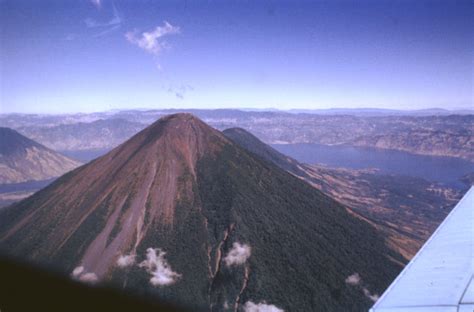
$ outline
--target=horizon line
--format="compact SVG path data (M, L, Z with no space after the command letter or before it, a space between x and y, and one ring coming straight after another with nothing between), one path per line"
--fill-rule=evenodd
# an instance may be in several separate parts
M302 113L307 112L330 111L362 111L411 112L436 111L453 112L466 111L474 113L474 108L447 108L435 107L411 109L409 108L389 108L367 107L360 107L354 108L342 107L320 108L298 108L280 109L272 107L263 108L243 107L210 108L194 108L190 107L186 108L174 108L170 107L166 108L149 108L144 107L140 108L121 108L105 110L92 111L86 112L82 111L70 112L46 112L42 113L38 112L0 112L0 115L71 115L84 114L107 113L129 111L167 111L171 110L178 111L185 111L189 110L200 111L234 110L239 111L248 112L252 111L257 112L292 112L299 111Z

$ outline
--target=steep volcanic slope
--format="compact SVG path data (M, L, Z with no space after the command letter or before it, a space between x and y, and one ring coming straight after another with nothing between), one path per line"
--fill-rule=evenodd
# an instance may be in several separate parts
M102 157L65 175L46 188L27 199L0 212L0 248L2 252L53 267L82 281L110 283L127 291L191 307L193 311L249 311L253 308L274 306L286 311L365 311L400 271L403 258L385 246L384 240L372 226L354 217L342 206L309 185L270 163L262 160L230 141L221 133L189 114L176 114L161 119Z
M336 199L376 225L379 230L387 235L389 245L407 258L411 258L442 221L462 196L462 192L420 179L406 176L396 176L377 174L367 170L355 170L328 168L320 166L303 164L279 152L262 142L252 134L241 128L231 128L223 131L225 135L236 143L253 153L308 182L316 188Z
M80 163L51 150L36 142L31 140L12 129L0 127L0 184L11 183L16 183L33 180L43 180L59 176L71 170L80 165Z

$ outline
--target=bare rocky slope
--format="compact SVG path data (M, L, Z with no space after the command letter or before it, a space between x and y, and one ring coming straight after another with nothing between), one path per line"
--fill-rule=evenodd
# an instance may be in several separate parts
M375 227L351 213L348 209L305 182L242 148L192 115L178 114L162 118L107 154L61 177L44 189L16 204L0 210L0 253L28 260L88 283L110 284L129 293L179 304L193 311L253 311L256 307L289 311L366 311L400 271L405 261L401 255L387 247L383 236Z
M59 176L79 166L80 162L74 160L60 154L20 134L14 130L0 127L0 184L15 183L38 180L43 180Z

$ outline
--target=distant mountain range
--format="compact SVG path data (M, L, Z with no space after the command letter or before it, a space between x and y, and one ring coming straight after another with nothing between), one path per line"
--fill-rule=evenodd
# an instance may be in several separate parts
M439 108L435 108L412 110L378 109L380 108L333 108L331 109L293 109L286 111L293 113L300 113L324 115L343 115L364 116L368 117L369 116L437 116L444 115L442 116L451 115L474 115L474 110L470 109L461 109L451 110Z
M87 114L67 115L20 115L16 114L0 115L0 123L8 126L52 149L61 151L94 150L109 149L116 146L157 119L167 114L187 111L194 114L215 128L222 130L234 127L240 127L249 131L268 144L313 143L327 145L344 145L398 150L421 155L446 156L456 157L474 161L474 114L463 114L471 111L457 112L439 110L425 110L416 114L388 113L384 110L331 110L317 113L294 113L278 111L245 111L225 110L134 110Z
M303 164L279 152L265 144L252 134L241 128L232 128L222 131L226 136L244 148L307 182L313 186L351 208L353 213L358 215L372 224L387 235L389 246L403 255L410 260L459 200L463 192L432 183L422 179L405 176L385 175L367 170L356 170L328 168L322 166Z
M52 268L86 283L111 284L128 292L179 304L194 311L366 311L406 263L404 257L386 246L384 233L317 189L265 159L247 150L190 114L176 114L162 118L103 156L66 174L32 196L0 211L0 252Z
M83 122L64 124L60 124L48 127L39 126L27 127L19 129L19 131L31 138L39 142L43 142L49 147L59 151L79 150L109 149L119 145L136 133L146 127L145 124L129 121L119 118L114 118L110 119L100 119L87 123Z
M20 134L14 130L7 128L0 127L0 184L17 183L28 181L33 181L44 180L59 176L79 166L80 162L74 160L60 154Z

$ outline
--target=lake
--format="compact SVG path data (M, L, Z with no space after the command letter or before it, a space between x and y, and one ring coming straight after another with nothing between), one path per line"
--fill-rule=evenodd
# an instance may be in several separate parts
M417 155L399 151L371 148L344 146L329 146L317 144L273 144L272 147L285 154L301 162L309 164L322 164L331 167L340 167L352 169L357 169L374 168L379 169L381 173L413 176L423 178L427 180L439 182L453 187L462 188L466 186L459 179L463 176L474 171L474 163L459 158Z
M45 187L54 181L57 178L51 178L49 179L37 181L30 181L17 183L5 184L0 184L0 194L8 193L12 192L29 191L35 191L37 190Z
M97 149L75 150L68 150L58 151L62 154L66 156L82 162L86 163L105 154L111 150L111 148L108 148L104 149Z

